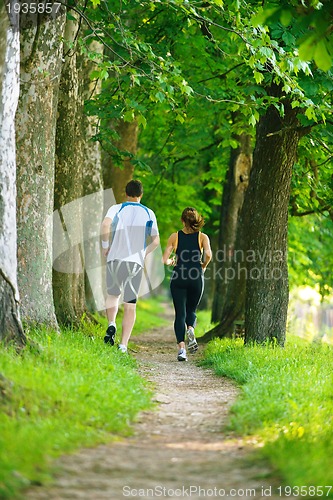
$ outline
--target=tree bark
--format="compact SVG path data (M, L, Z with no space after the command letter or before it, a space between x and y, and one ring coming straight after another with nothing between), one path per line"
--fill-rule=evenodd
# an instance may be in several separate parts
M42 323L53 327L57 326L53 302L52 283L52 220L54 187L55 131L62 51L62 40L65 18L64 14L54 19L47 16L42 18L38 16L36 22L21 29L21 90L18 110L16 116L17 146L17 177L18 201L17 206L18 228L18 259L19 271L18 276L22 307L22 315L25 321L31 323Z
M64 62L61 74L56 132L56 160L54 209L59 220L54 229L54 241L57 247L56 253L57 257L54 263L53 276L53 289L57 319L60 324L78 326L85 309L85 299L83 265L82 205L82 197L83 193L82 184L83 165L82 126L81 120L82 116L83 101L79 91L78 67L75 40L78 27L76 22L67 19L65 31ZM61 246L64 251L60 251Z
M137 151L138 133L138 125L136 121L128 122L120 121L116 127L116 131L119 136L119 139L115 145L120 152L128 152L131 154L124 159L121 166L117 165L110 155L108 153L104 153L103 158L103 170L104 188L112 188L117 203L120 203L126 200L125 188L127 183L133 178L134 167L131 161L131 155L135 155Z
M215 279L215 289L212 313L212 322L226 322L227 316L231 312L226 304L228 285L232 286L231 281L234 273L233 262L233 258L240 213L243 203L246 190L248 185L252 161L251 136L244 134L236 138L239 143L239 147L231 152L230 162L227 177L223 191L218 247L213 264L213 271ZM234 313L231 320L234 321Z
M296 158L297 148L300 137L297 118L298 110L291 107L291 102L284 102L285 114L282 118L272 105L260 120L257 129L257 137L250 183L243 207L243 216L247 230L246 259L247 283L245 311L245 343L264 343L268 341L284 346L289 295L287 259L287 235L288 209L292 168Z
M82 107L82 118L81 118L83 138L83 192L84 196L82 209L83 223L83 233L85 280L85 294L87 307L92 312L98 310L104 309L103 280L105 261L101 254L100 243L100 227L103 216L104 202L102 164L100 143L90 140L96 133L96 117L88 116ZM90 73L94 68L93 62L82 55L79 58L79 79L80 85L79 92L84 102L92 98L101 91L101 84L96 85L89 78ZM96 53L103 53L103 47L100 43L95 41L90 44L89 49Z
M15 138L15 113L17 108L19 93L19 59L20 55L19 34L8 22L8 16L2 0L0 6L0 341L13 341L19 346L23 346L26 341L19 315L18 305L19 297L17 282L17 258L16 207L16 161Z

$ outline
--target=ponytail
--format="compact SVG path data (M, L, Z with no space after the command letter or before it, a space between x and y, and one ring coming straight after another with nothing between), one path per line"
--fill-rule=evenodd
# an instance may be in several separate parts
M200 231L204 224L204 220L202 216L198 213L196 209L192 207L188 207L183 210L183 212L181 218L182 220L185 224L185 226L196 232Z

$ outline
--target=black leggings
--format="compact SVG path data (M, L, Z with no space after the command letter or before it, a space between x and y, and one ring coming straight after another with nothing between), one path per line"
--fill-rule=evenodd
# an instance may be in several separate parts
M196 310L202 296L204 287L204 279L202 271L198 270L193 277L184 276L180 276L181 273L174 272L170 284L170 288L174 306L175 312L174 330L178 343L184 342L186 327L190 326L195 327L196 321Z

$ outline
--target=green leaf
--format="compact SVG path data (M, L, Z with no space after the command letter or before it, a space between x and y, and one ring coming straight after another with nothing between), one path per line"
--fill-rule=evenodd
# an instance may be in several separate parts
M252 114L249 120L249 124L253 126L257 125L256 124L256 119L254 115L255 114Z
M263 9L252 18L252 22L253 26L264 25L266 21L276 13L279 9L279 7L275 7L273 8L269 8Z
M155 96L157 100L161 102L165 101L165 94L159 91L159 92L156 93Z
M290 47L294 46L295 42L295 38L289 31L285 31L282 36L282 39L286 45Z
M91 81L98 79L100 76L100 71L96 70L95 70L90 73L89 77Z
M145 117L141 114L140 113L137 117L137 121L140 126L141 124L143 128L145 128L147 124L147 121Z
M310 35L312 36L307 37L305 41L300 44L299 50L299 54L300 58L306 61L312 60L313 59L316 46L316 40L315 35Z
M213 3L217 5L222 8L224 4L223 0L213 0Z
M257 84L259 84L263 81L264 77L262 73L255 71L254 72L254 77Z
M77 20L71 13L67 12L66 17L67 19L73 21L77 21Z
M315 48L314 55L314 60L318 67L324 71L328 71L332 66L332 59L329 53L328 53L326 44L324 40L320 40L317 44Z
M314 113L314 108L312 107L308 107L305 112L306 117L310 120L318 121L316 119L315 111Z
M280 16L280 20L281 22L284 26L288 26L291 23L292 19L292 14L291 10L287 10L283 9L281 12Z
M104 69L100 71L100 77L103 81L104 80L108 79L109 75L108 71L105 69Z
M123 120L126 122L132 122L134 119L134 111L132 110L128 110L124 115Z
M91 0L91 2L93 6L94 9L96 9L99 4L100 6L100 0Z

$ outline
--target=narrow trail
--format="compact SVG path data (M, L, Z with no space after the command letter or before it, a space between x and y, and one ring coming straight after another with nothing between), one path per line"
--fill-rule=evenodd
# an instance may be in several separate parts
M228 379L216 377L211 371L198 367L196 363L196 355L190 357L188 362L177 362L174 335L171 327L166 329L153 331L134 339L138 344L136 351L133 355L137 358L142 375L153 383L155 390L156 408L140 414L131 437L91 449L84 449L75 454L59 459L59 471L52 486L30 488L24 498L36 500L42 499L49 500L79 499L92 500L118 500L126 498L228 498L243 499L282 498L272 492L278 484L269 478L269 470L261 464L254 463L248 456L252 446L224 430L229 418L229 411L239 392L234 383Z

